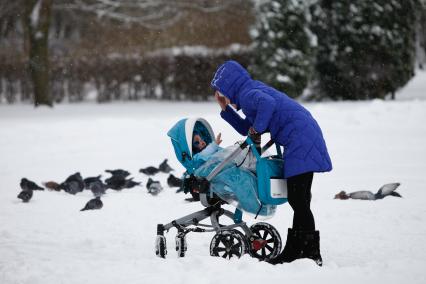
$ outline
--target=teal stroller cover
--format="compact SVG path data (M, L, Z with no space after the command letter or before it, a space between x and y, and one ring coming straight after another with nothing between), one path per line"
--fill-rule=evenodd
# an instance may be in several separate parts
M255 174L256 164L255 158L247 148L231 162L226 165L219 174L212 179L210 183L210 190L226 202L245 212L255 215L266 217L272 216L275 213L276 205L262 204L259 199L257 178ZM196 163L193 159L192 146L192 139L194 130L201 134L207 143L211 143L215 137L211 127L205 119L184 119L178 122L168 133L172 141L177 158L187 170L188 174L193 174L200 177L207 177L214 168L234 151L240 145L234 145L220 150L214 154L203 164Z

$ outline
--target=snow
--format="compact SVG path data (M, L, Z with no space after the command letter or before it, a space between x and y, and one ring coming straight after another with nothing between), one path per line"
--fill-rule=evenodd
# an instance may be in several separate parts
M397 101L385 101L304 103L321 125L335 167L331 173L314 175L312 209L316 218L316 225L321 233L321 250L325 265L319 268L310 260L298 260L289 264L273 266L246 256L230 261L209 256L210 233L188 235L188 250L186 258L177 258L174 248L175 230L171 230L167 236L169 254L166 260L155 257L154 246L157 223L164 223L203 208L200 203L184 203L185 196L168 187L156 197L149 195L144 186L119 192L109 191L103 199L104 207L100 210L83 212L79 211L92 196L87 191L74 196L61 192L35 192L32 200L27 205L17 199L20 178L26 177L38 183L49 180L63 181L67 176L78 171L85 177L101 174L106 178L105 169L123 168L130 171L135 179L146 184L148 178L137 172L140 168L161 163L167 157L178 176L184 170L177 161L166 133L179 119L189 116L200 116L206 118L216 132L222 132L223 145L229 145L242 138L218 116L219 107L214 103L166 102L144 101L137 103L91 104L60 104L52 108L34 108L28 105L0 105L0 181L0 283L151 283L296 283L300 282L309 283L426 283L426 225L425 187L426 181L426 102L424 92L426 84L426 73L420 72L397 96ZM334 200L334 194L340 191L370 190L376 192L383 183L402 182L398 191L404 198L388 197L380 201ZM278 228L285 242L287 228L291 226L292 212L288 205L283 205L269 222ZM165 185L166 174L154 176ZM250 224L257 222L246 215L245 220Z
M165 56L180 56L184 55L189 56L207 56L223 54L229 54L248 51L251 47L246 45L236 44L232 44L224 48L210 48L202 45L198 46L176 46L178 47L159 49L154 51L147 54L148 57Z
M276 77L277 81L283 83L288 83L292 81L290 77L286 75L284 75L278 74Z
M415 77L404 86L396 95L396 99L399 100L425 100L426 98L426 71L418 70L416 70L416 74Z

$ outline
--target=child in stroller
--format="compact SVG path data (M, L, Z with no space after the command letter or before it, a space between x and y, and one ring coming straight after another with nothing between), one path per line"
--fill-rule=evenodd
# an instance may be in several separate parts
M287 202L285 192L277 190L277 188L283 189L282 168L282 161L276 157L261 158L250 138L246 139L242 144L229 149L216 151L207 159L199 159L200 155L207 150L206 146L212 144L214 135L210 126L206 120L200 118L196 119L184 119L178 122L168 133L171 139L177 158L187 170L184 179L185 192L198 193L202 205L207 208L175 220L167 224L158 224L157 228L156 251L157 256L165 258L167 254L165 232L174 227L178 232L176 239L176 249L180 257L184 257L187 249L185 235L190 232L217 232L210 243L210 255L215 256L220 256L224 258L239 257L246 253L261 260L271 260L281 252L281 239L277 230L268 223L260 222L249 227L242 220L242 212L244 211L259 215L269 216L273 214L275 206ZM256 158L256 176L247 169L236 167L234 162L248 146ZM223 225L218 221L222 215L233 220L233 225ZM222 208L227 202L237 207L234 213ZM210 217L211 225L203 224L199 222ZM247 185L254 190L247 190ZM197 149L197 144L204 146L199 148Z

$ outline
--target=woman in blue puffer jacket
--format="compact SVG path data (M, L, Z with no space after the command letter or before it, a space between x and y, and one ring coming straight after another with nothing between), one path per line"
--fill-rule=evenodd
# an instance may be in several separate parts
M322 265L319 242L319 231L315 230L314 218L310 208L311 194L311 188L314 172L326 172L331 171L332 165L320 127L308 110L285 94L259 81L253 80L245 69L235 61L227 61L217 69L211 84L215 92L215 97L221 108L221 117L227 121L236 130L245 137L249 132L260 133L270 132L272 139L278 144L284 146L284 176L287 180L288 192L288 201L294 212L293 221L293 228L288 229L287 241L283 251L272 263L290 262L299 258L312 258L318 265ZM230 105L230 104L245 114L244 120Z

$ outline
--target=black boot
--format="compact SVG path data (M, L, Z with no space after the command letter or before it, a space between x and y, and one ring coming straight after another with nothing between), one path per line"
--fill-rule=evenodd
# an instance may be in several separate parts
M297 244L296 234L295 233L296 231L290 228L289 227L287 237L286 244L282 252L275 258L268 261L269 263L274 264L279 264L291 262L297 259L299 255L299 250Z
M322 258L320 252L320 242L319 231L295 231L295 233L299 249L299 254L298 258L307 258L311 259L315 261L317 265L322 266Z

